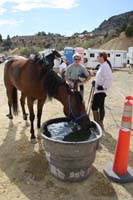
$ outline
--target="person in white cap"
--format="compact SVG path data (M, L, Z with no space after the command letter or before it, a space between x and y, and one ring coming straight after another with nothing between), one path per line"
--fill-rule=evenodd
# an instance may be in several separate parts
M84 83L86 83L90 78L91 77L87 70L84 66L80 64L81 59L81 55L79 53L75 53L73 56L73 63L70 65L68 67L65 73L65 77L66 81L71 86L69 87L74 88L76 82L78 85L78 87L83 98L84 92Z
M65 77L65 72L67 68L67 66L65 61L66 60L62 58L61 61L60 65L59 66L59 73L64 80Z

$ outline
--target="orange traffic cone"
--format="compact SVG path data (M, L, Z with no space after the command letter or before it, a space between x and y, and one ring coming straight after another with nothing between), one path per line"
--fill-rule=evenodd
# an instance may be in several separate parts
M122 183L133 182L133 172L132 168L128 166L128 159L130 140L130 133L132 117L132 113L133 97L129 96L128 95L125 99L124 111L123 113L122 120L121 124L122 126L119 131L118 141L117 143L115 155L114 159L114 163L112 164L106 165L108 166L104 169L104 173L112 180L116 182Z
M114 158L113 171L118 174L122 175L126 173L127 172L128 160L129 149L130 141L130 130L128 129L120 129L119 133L118 140L116 148L115 156Z

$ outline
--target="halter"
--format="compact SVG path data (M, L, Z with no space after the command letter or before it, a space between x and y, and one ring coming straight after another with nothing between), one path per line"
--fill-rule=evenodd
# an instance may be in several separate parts
M87 116L87 112L86 114L85 112L78 116L73 112L72 108L70 94L68 97L69 113L68 115L71 119L72 117L72 120L76 121L75 122Z

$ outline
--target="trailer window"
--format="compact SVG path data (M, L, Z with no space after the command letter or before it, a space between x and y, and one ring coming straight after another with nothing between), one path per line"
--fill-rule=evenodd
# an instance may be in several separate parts
M110 53L108 53L107 56L110 57Z
M90 57L95 57L94 53L90 53Z
M121 55L120 54L116 54L116 57L120 57Z

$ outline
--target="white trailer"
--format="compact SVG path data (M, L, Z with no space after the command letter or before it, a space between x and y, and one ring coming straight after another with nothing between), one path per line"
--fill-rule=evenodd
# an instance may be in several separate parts
M97 60L97 58L99 54L99 52L106 52L108 56L108 59L111 63L113 68L126 67L127 61L127 51L123 50L111 50L95 49L90 49L89 47L88 52L88 65L93 68L94 68L99 64Z
M133 47L129 47L128 49L127 58L128 61L127 61L131 68L132 66L133 68Z

